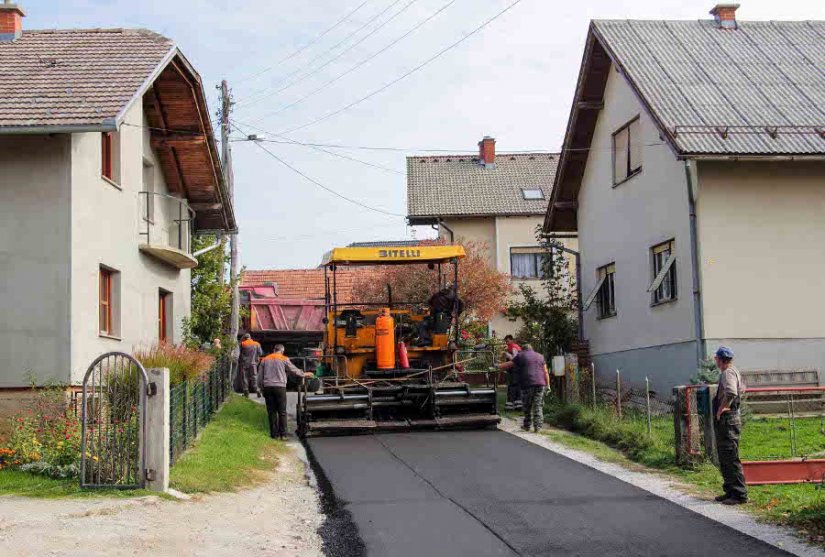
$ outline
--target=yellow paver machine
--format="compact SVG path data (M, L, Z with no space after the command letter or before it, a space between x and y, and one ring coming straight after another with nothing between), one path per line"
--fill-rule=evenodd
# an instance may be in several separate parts
M490 362L469 381L467 363L479 359L475 355L458 351L458 317L464 307L458 291L459 263L465 256L464 247L451 245L335 248L324 257L326 314L323 346L318 356L323 372L318 381L304 382L299 392L297 414L299 435L350 434L380 430L435 429L492 427L500 421L496 403L496 373L490 373ZM385 265L427 265L435 290L428 300L394 300L391 288L387 285L385 301L339 300L339 268L346 266L381 266ZM310 383L319 390L308 391ZM375 273L375 280L381 280L381 273Z

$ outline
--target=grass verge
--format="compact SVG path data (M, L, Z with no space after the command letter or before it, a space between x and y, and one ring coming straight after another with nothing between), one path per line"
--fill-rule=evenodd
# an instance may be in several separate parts
M549 430L545 433L553 440L572 448L586 451L603 460L629 465L642 465L651 470L668 474L689 485L694 493L701 496L718 495L721 491L721 475L711 463L702 463L687 469L675 465L674 426L670 415L652 419L652 434L648 436L645 416L626 415L622 420L617 419L612 409L564 404L555 399L548 399L545 405L545 422L566 431ZM790 485L749 486L750 504L745 507L759 516L772 522L789 526L819 544L825 543L825 489L813 484L794 484ZM750 458L748 454L782 454L781 436L769 435L768 428L778 426L757 420L749 420L742 429L743 458ZM515 419L521 415L517 412L504 412Z
M191 448L185 452L172 468L170 482L172 487L183 492L192 493L231 491L257 483L265 477L266 471L271 471L277 462L277 454L285 449L284 443L269 439L266 412L264 406L242 397L233 396L214 417Z
M0 495L13 495L38 498L84 497L106 497L125 498L159 494L145 490L124 490L108 489L80 490L78 479L54 479L17 470L3 469L0 473Z

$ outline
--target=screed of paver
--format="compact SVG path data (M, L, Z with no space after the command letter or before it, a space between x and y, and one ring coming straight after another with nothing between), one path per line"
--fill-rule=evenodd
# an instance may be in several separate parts
M312 440L309 445L339 496L346 501L370 555L471 555L663 555L686 556L720 554L759 556L789 555L783 551L610 476L501 431L464 431L460 432L423 432Z

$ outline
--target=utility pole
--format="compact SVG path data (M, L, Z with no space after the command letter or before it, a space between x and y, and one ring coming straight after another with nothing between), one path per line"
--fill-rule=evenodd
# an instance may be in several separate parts
M221 135L222 159L225 176L225 180L230 198L234 207L234 181L231 150L229 138L231 129L229 117L233 104L227 81L223 80L220 87L221 93ZM238 234L233 232L230 236L230 282L232 289L230 324L230 340L237 344L239 329L239 308L238 267Z

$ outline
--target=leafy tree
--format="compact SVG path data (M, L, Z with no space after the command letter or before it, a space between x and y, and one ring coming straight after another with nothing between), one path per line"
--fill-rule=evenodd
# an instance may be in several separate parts
M525 284L519 286L520 297L510 302L505 313L512 319L521 319L522 325L518 335L520 339L544 348L546 352L554 353L569 351L577 335L577 325L574 317L577 304L575 279L570 269L569 259L561 249L562 245L558 240L543 237L540 225L536 230L536 238L549 255L543 259L541 291Z
M232 345L228 336L232 290L228 281L224 280L226 266L229 260L226 250L227 239L223 238L220 246L198 257L198 266L191 271L191 318L184 320L184 343L191 347L199 347L205 343L211 343L214 338L221 338L223 347L228 348ZM212 245L218 240L213 234L193 237L193 252Z
M490 264L489 247L484 243L472 241L462 242L467 256L459 262L459 296L465 304L465 310L461 317L462 322L473 320L486 322L498 313L504 311L511 289L507 275L499 272ZM430 296L438 290L438 273L435 268L431 269L426 265L402 265L378 266L356 276L353 286L353 294L354 300L374 303L387 302L387 285L391 286L394 300L426 303ZM452 264L441 265L447 285L453 283Z

